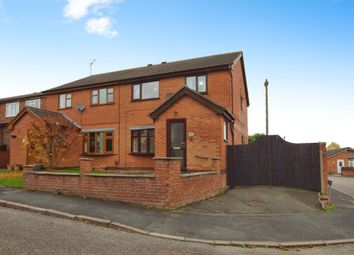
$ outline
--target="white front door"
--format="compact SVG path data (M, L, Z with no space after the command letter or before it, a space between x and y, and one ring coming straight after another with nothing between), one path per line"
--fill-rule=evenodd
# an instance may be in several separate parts
M340 174L341 174L342 170L342 167L344 167L344 160L340 159L341 160L337 160L337 173Z

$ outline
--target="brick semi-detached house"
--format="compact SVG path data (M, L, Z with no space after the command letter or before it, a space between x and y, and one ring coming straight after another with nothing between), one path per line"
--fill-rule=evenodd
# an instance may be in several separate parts
M340 174L345 175L348 173L353 172L354 175L354 149L349 147L345 147L347 148L343 148L328 150L328 157L327 162L330 174Z
M0 99L0 147L3 154L0 158L1 168L7 165L19 167L33 163L27 155L23 141L32 122L44 117L58 114L80 128L82 142L78 151L74 151L61 162L60 167L74 167L79 165L79 158L88 157L93 159L92 164L96 167L123 168L154 168L154 157L181 157L183 170L213 170L213 160L219 159L221 169L226 169L226 145L248 143L247 112L249 102L243 56L242 51L172 62L163 62L159 64L89 76L39 93L4 99Z

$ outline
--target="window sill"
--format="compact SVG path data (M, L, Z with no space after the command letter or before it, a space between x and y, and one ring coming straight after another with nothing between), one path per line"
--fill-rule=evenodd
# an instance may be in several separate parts
M85 154L80 154L80 156L98 156L96 157L103 156L113 156L118 154L110 153L104 153L100 154L94 153L83 153Z
M153 153L129 153L129 155L136 156L149 156L154 157L155 154Z
M68 110L73 108L71 107L68 107L64 108L58 108L58 110Z
M109 105L114 105L115 103L114 102L112 103L98 104L90 104L90 107L106 106Z
M141 102L145 101L158 100L161 98L159 97L155 98L143 99L132 99L131 102Z

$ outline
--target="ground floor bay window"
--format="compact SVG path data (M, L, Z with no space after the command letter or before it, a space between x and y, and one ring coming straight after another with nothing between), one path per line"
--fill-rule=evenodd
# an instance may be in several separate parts
M100 155L103 154L113 154L113 131L111 130L108 130L104 131L97 131L85 132L83 135L83 154L91 155L94 154Z

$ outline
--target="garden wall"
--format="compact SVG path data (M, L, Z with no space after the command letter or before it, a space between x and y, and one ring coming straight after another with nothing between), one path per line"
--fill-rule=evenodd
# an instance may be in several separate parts
M54 192L71 195L76 195L95 198L132 203L148 206L167 208L174 208L218 194L226 186L226 175L220 171L220 163L218 159L214 159L215 171L210 171L187 173L181 173L180 159L176 158L154 158L155 167L153 173L133 174L96 174L92 172L93 160L88 158L84 158L80 160L80 174L56 173L33 171L33 166L24 166L24 189L41 191Z
M354 177L354 167L343 167L342 170L342 176L353 177Z

